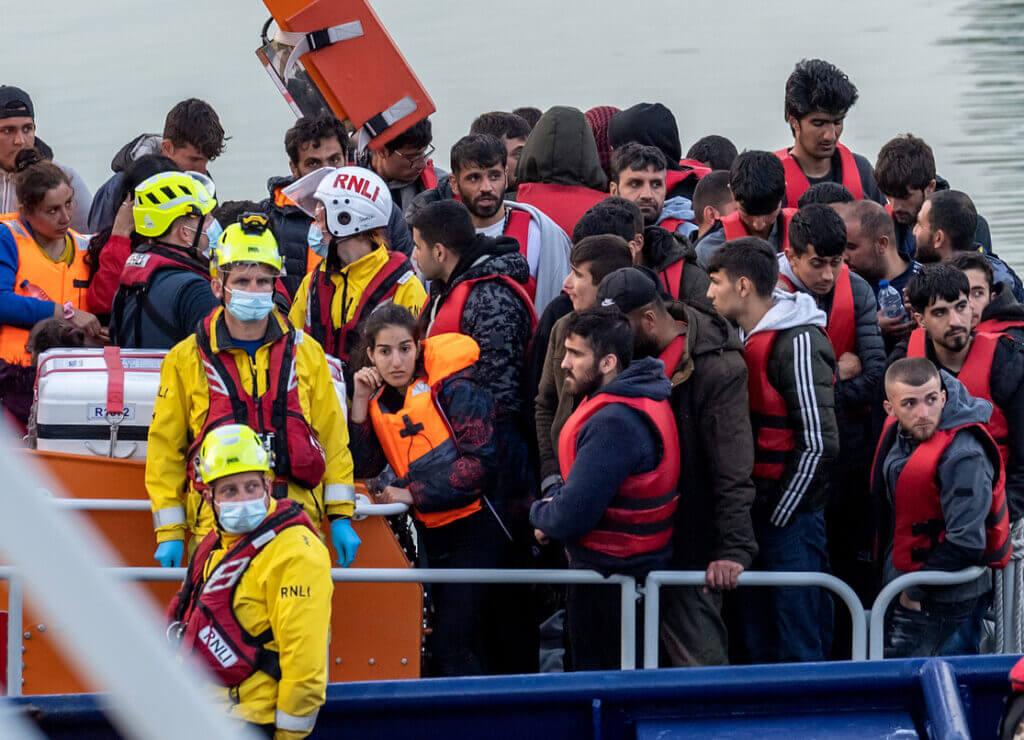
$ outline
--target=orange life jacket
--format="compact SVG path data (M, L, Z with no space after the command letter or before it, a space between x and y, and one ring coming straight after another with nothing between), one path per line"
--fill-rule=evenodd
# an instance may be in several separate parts
M369 402L369 416L384 454L396 475L416 479L418 475L436 474L440 470L447 473L447 467L459 457L458 447L449 422L437 399L441 383L450 376L473 365L479 357L479 347L473 339L463 334L450 333L433 336L422 341L425 374L415 379L406 390L403 406L393 411L380 408L381 388ZM424 512L414 509L414 516L429 528L440 527L481 510L481 502L478 498L466 506L442 512Z
M750 414L755 446L755 463L752 475L753 479L780 480L784 472L787 455L795 449L795 438L793 428L788 416L788 411L784 398L767 379L767 363L777 335L773 330L753 334L745 341L744 358L748 368L748 389Z
M800 196L810 188L810 183L797 161L792 155L788 147L775 152L782 162L785 170L786 192L786 206L790 208L797 208ZM848 148L837 142L837 149L840 155L840 159L842 175L842 185L847 188L856 200L863 200L864 192L856 162L852 153Z
M991 372L995 351L1000 335L976 332L964 364L956 377L972 396L989 401L993 408L991 417L985 427L997 445L1004 467L1009 459L1009 447L1008 422L1003 410L992 400L991 387ZM918 328L913 331L908 341L907 357L926 357L925 329Z
M62 261L53 262L37 244L30 230L16 213L12 218L3 222L13 235L18 253L18 264L13 287L13 294L63 304L70 301L75 309L87 309L86 292L90 282L89 269L84 259L88 245L88 238L70 229L66 237L74 243L74 257L71 267ZM28 365L32 359L25 349L31 327L22 327L9 325L0 325L0 358L14 364Z
M720 219L725 235L726 240L730 240L750 236L750 232L742 221L738 210ZM793 215L797 212L795 208L783 208L778 218L781 219L781 242L775 247L779 253L789 247L788 234Z
M520 184L516 193L517 202L533 205L548 216L566 232L570 239L577 222L589 208L609 197L607 193L580 186L530 182Z
M560 434L558 454L561 476L568 481L577 452L577 439L584 425L597 411L613 403L623 404L640 412L655 432L662 455L657 467L653 471L628 476L612 498L598 524L578 541L583 548L621 558L658 551L667 546L672 537L675 513L678 503L678 482L681 464L678 432L670 403L666 400L620 396L607 393L597 393L584 401L567 420Z
M907 460L898 477L893 495L894 520L893 531L893 566L902 571L920 571L932 549L946 538L946 524L942 513L940 491L936 474L940 459L959 430L969 430L983 443L996 472L992 494L992 502L985 522L986 532L985 563L994 568L1004 568L1011 558L1012 548L1009 536L1009 516L1006 502L1004 468L994 441L983 424L969 423L952 429L938 431L928 440L919 444ZM872 487L885 483L877 477L884 475L884 462L895 441L898 429L895 419L890 416L879 443L874 461Z
M828 316L826 332L833 347L835 356L837 360L845 353L854 351L856 340L856 316L852 290L852 283L848 266L843 263L835 283L832 304ZM791 292L796 292L796 286L786 275L780 275L780 280L786 284Z

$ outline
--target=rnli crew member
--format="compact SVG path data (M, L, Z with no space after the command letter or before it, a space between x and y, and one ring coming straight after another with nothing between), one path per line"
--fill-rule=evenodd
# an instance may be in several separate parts
M812 185L826 181L839 183L846 187L856 200L871 199L883 205L887 202L875 182L871 164L865 157L855 154L839 142L847 113L859 98L857 88L840 69L828 62L818 59L803 60L797 63L785 85L785 119L794 137L793 146L776 152L785 167L786 193L785 207L798 208L799 197Z
M683 464L678 484L679 502L675 523L671 569L706 571L706 585L664 588L660 635L666 664L674 666L721 665L728 663L728 634L722 616L722 590L736 587L738 575L750 566L757 550L749 512L756 493L750 476L755 461L747 397L747 371L738 334L723 317L680 302L665 303L649 273L637 268L624 268L607 275L597 288L597 305L612 303L627 315L635 335L634 356L659 358L672 386L670 401L675 419Z
M829 533L830 564L837 575L852 586L866 600L874 599L876 580L870 562L874 543L873 516L864 501L876 437L873 433L871 410L875 402L886 364L886 355L876 316L877 304L873 291L864 279L851 271L844 261L847 237L844 221L832 206L820 204L810 204L801 208L792 218L789 235L789 246L784 254L779 256L780 284L788 290L806 292L827 315L826 330L836 358L835 406L840 438L840 448L826 520Z
M968 298L970 287L967 276L951 264L924 265L908 284L907 297L914 311L914 318L918 326L908 339L898 345L889 358L889 364L902 357L924 357L960 381L971 395L990 401L994 405L987 428L999 447L1002 456L1011 521L1017 521L1024 513L1024 347L1008 334L970 331L973 315Z
M936 173L936 165L932 149L925 141L909 133L892 139L879 149L873 173L881 192L885 195L888 201L887 208L894 223L900 253L906 258L913 257L916 251L913 229L924 200L934 192L950 189L950 183ZM987 221L979 213L973 243L988 255L992 252L991 235Z
M75 195L70 179L58 166L49 162L38 162L19 173L17 181L18 212L0 221L0 359L12 364L28 366L30 359L26 345L32 325L49 318L63 318L97 341L104 333L96 316L86 310L89 273L85 260L88 239L70 228Z
M696 264L696 254L686 238L677 238L675 229L671 223L666 223L663 212L666 189L667 160L657 147L630 142L615 150L613 157L613 178L609 185L610 193L635 203L644 217L643 243L636 262L656 272L667 293L673 298L706 305L707 277L702 267ZM696 232L696 228L686 231Z
M839 447L833 386L835 355L823 329L828 319L808 294L774 291L778 278L778 262L772 246L760 239L751 237L730 241L713 254L709 264L710 296L717 311L740 326L748 372L748 390L755 454L753 477L756 493L751 515L759 551L754 568L772 571L827 571L826 538L824 515L828 476ZM828 655L831 641L831 600L820 588L774 587L739 593L748 650L753 662L822 660Z
M465 205L471 216L476 233L496 239L502 236L514 238L528 265L529 273L526 287L538 314L559 294L562 282L569 271L568 257L570 245L568 236L555 222L535 206L504 200L507 184L505 172L507 154L504 144L494 136L483 134L463 137L452 147L450 161L452 172L450 179L454 197ZM413 214L410 223L415 225L417 216Z
M504 562L525 567L530 539L525 504L532 499L536 482L526 440L527 402L524 391L525 360L537 319L526 285L531 270L515 239L477 234L468 207L455 200L439 200L414 213L412 224L416 263L426 279L433 281L431 294L420 315L421 336L427 337L458 332L474 338L481 352L471 371L472 378L492 393L496 406L495 439L498 450L496 468L502 471L492 502L515 539ZM537 670L539 637L538 624L532 618L532 596L528 587L503 587L496 596L495 625L506 637L494 644L487 663L493 672L529 672ZM488 171L488 177L505 178L502 166ZM495 138L482 135L498 146L503 159L505 150ZM465 173L453 164L460 177Z
M966 275L970 288L969 301L972 311L972 331L1008 334L1019 342L1024 341L1024 306L1018 303L1004 284L994 284L992 267L982 253L964 252L955 256L950 262Z
M729 186L737 205L736 210L728 215L720 217L695 245L698 262L706 268L711 255L727 241L748 236L758 237L770 243L779 254L787 247L789 224L796 209L783 207L786 187L785 173L780 160L768 151L744 151L737 157L730 172Z
M361 326L376 307L388 301L407 307L417 315L427 297L407 255L389 250L385 231L392 208L390 191L382 179L369 170L356 166L324 171L313 196L316 203L316 222L327 243L327 256L299 285L288 317L294 326L301 327L321 344L328 355L339 358L346 367L346 380L351 380L351 372L364 364L359 357L351 357L360 339Z
M323 235L313 219L281 192L299 178L324 167L338 168L346 165L349 140L344 124L331 114L315 118L302 117L285 133L284 142L291 173L289 177L271 177L267 182L269 197L260 203L258 210L267 214L282 256L285 273L281 279L288 296L293 299L301 281L326 253Z
M201 483L195 476L196 451L209 431L224 424L245 423L257 430L272 453L275 497L296 500L318 528L325 516L331 521L331 537L341 566L346 568L354 559L360 541L350 523L355 501L345 419L322 347L304 332L297 330L274 308L272 290L283 264L264 218L256 213L226 228L216 248L216 276L211 286L222 304L200 323L193 334L178 344L167 354L161 368L161 382L149 431L146 482L152 505L158 548L154 557L166 568L180 563L186 529L197 543L213 526L213 513L201 496Z
M432 127L429 118L425 118L384 144L379 150L368 150L357 161L364 166L371 169L387 183L399 215L407 215L414 198L420 193L437 187L442 180L447 178L447 173L435 165L431 157L436 148L432 145Z
M914 229L914 236L917 247L916 258L923 263L949 260L958 253L979 251L974 241L978 216L974 204L968 195L960 191L944 190L928 196L918 212L918 217ZM1014 271L1004 262L993 254L985 254L992 268L995 282L1005 284L1019 302L1024 301L1024 286Z
M198 323L219 304L211 291L208 253L210 248L208 229L214 221L209 215L216 203L202 182L185 173L166 170L141 182L135 189L133 212L136 233L146 239L125 262L111 312L111 338L119 347L169 349L192 333Z
M534 418L538 449L542 493L561 480L558 456L558 440L562 428L580 400L579 396L567 388L561 364L565 355L565 339L572 313L588 310L595 306L598 285L608 274L631 265L631 257L626 244L621 237L613 234L601 234L584 238L573 246L571 254L572 271L565 281L565 292L571 303L572 311L555 322L547 339L540 378L534 405Z
M538 542L545 544L550 538L564 543L570 567L643 577L650 571L669 566L680 463L679 442L669 400L671 386L661 363L652 357L632 361L634 339L627 320L617 309L594 309L571 315L561 367L571 391L585 399L567 421L559 438L559 465L564 482L549 489L543 499L532 504L530 518ZM576 670L607 670L619 668L621 607L614 588L570 585L567 589L566 626L572 668Z
M332 592L329 555L302 506L290 500L273 498L270 459L258 435L246 425L227 425L212 430L203 441L198 465L205 487L204 504L213 511L214 528L206 534L189 563L184 584L169 607L170 636L180 636L179 649L183 655L199 661L216 680L215 698L225 704L231 717L253 725L277 740L300 740L313 730L319 709L325 700Z
M357 477L375 478L389 464L398 477L376 497L382 503L400 502L412 506L423 562L430 568L501 568L505 536L487 497L495 476L494 406L492 396L472 378L470 369L480 353L473 338L457 333L441 334L416 343L416 318L402 306L387 304L375 311L366 324L365 335L370 365L357 372L349 425ZM481 649L492 631L484 613L488 588L482 584L436 584L430 588L435 615L428 641L436 675L445 676L487 674L487 653Z
M985 428L993 405L971 395L961 382L922 357L897 360L886 372L884 406L889 418L877 450L872 479L872 494L880 509L880 542L885 543L884 578L888 582L902 574L922 570L955 571L977 565L1004 568L1011 556L1003 470L996 444ZM916 586L903 590L886 627L885 657L915 657L977 653L991 582L988 571L971 582L950 586Z
M874 292L877 300L881 281L885 280L902 296L907 283L921 266L915 259L904 257L899 251L892 219L884 207L872 201L861 200L844 205L838 210L846 225L847 243L844 258L850 269L866 280ZM897 342L907 337L914 327L908 312L897 318L887 318L879 308L877 318L887 352L891 352Z

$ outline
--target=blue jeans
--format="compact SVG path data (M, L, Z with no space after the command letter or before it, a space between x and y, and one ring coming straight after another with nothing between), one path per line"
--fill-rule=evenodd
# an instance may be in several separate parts
M759 663L825 660L831 648L832 634L832 601L827 591L818 587L755 587L742 587L739 592L740 606L748 652L752 662ZM823 511L793 514L787 527L779 528L759 516L754 517L754 532L760 551L751 569L766 571L828 571L827 543Z

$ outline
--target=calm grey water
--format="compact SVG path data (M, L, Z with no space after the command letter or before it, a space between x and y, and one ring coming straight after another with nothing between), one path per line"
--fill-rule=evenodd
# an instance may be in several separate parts
M909 131L927 140L935 150L939 171L957 188L968 191L992 226L995 249L1019 269L1024 266L1024 171L1020 147L1024 134L1024 3L1007 0L872 0L825 4L800 0L784 4L733 0L518 0L514 2L377 0L374 7L436 102L435 136L443 166L448 149L479 112L525 105L626 106L642 100L665 102L677 115L684 148L705 133L723 133L742 148L778 148L790 141L782 110L783 82L798 58L820 56L842 67L860 89L861 99L848 116L843 141L870 159L888 138ZM226 154L212 166L221 198L261 198L267 176L287 173L282 137L292 118L254 56L259 29L267 14L260 0L186 0L164 5L115 0L93 3L65 0L0 4L1 82L24 86L34 96L39 132L63 160L79 169L94 189L108 176L111 155L140 131L160 132L166 110L191 94L212 102L231 138Z

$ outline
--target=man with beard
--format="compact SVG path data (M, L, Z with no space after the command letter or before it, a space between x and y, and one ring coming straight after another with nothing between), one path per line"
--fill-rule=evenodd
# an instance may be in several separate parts
M469 131L470 135L483 134L490 134L502 140L506 148L507 155L506 174L510 190L516 187L515 172L521 155L531 132L532 126L523 118L515 114L502 111L494 111L479 115L472 123Z
M616 308L588 310L571 316L565 341L565 356L561 364L567 388L585 399L567 421L559 438L559 462L564 484L554 485L543 499L532 504L530 518L538 542L545 544L550 538L564 542L570 567L643 578L649 571L667 567L671 553L680 461L679 442L669 402L670 386L660 362L651 357L632 361L634 339L628 322ZM621 602L615 591L604 586L569 586L567 590L567 630L571 661L575 670L606 670L619 668Z
M426 206L413 215L414 257L425 279L432 281L431 293L421 313L421 336L428 337L451 332L462 333L474 339L479 347L479 358L473 366L473 379L492 393L495 401L494 437L497 450L495 468L503 471L493 502L511 540L503 561L511 567L527 567L531 540L526 507L533 498L536 484L524 431L529 421L523 384L526 353L537 319L525 284L531 273L516 241L500 235L496 238L475 232L471 213L464 204L453 200L441 200ZM495 620L504 639L487 647L488 663L496 673L536 672L538 664L539 634L531 589L526 586L507 586L497 590L488 618ZM495 137L485 136L497 146L503 160L506 149ZM496 173L496 177L504 181L503 164L498 164Z
M949 183L936 173L936 166L932 149L925 141L909 133L892 139L879 150L874 169L874 176L882 193L886 196L895 226L899 252L906 257L913 257L916 250L913 229L919 212L926 198L934 192L951 189ZM973 242L987 254L992 253L991 236L987 221L979 215Z
M905 573L922 570L955 571L982 564L1001 569L1009 560L1011 552L1002 467L995 443L984 426L993 407L987 401L972 397L959 381L922 358L903 358L892 365L885 375L885 409L889 418L875 457L871 494L879 506L880 543L885 543L884 577L887 582ZM911 587L902 592L886 627L885 658L977 653L992 576L987 571L971 582L949 586Z
M756 492L751 514L759 552L753 567L770 571L827 571L826 538L824 517L829 469L838 452L838 435L834 407L835 356L824 329L827 318L808 294L774 290L779 277L776 251L761 238L747 237L730 241L711 255L709 295L717 312L740 327L748 373L748 391L755 455L752 477ZM741 590L740 602L748 651L753 662L822 660L828 655L831 641L831 599L818 588L775 587Z
M706 273L697 262L697 255L688 239L678 234L675 219L666 219L663 212L666 190L667 159L657 147L630 142L615 150L613 158L613 178L609 185L611 194L632 202L638 207L643 217L644 226L641 250L636 254L635 263L649 268L656 273L665 292L675 299L709 307L706 295L708 283Z
M900 343L889 357L890 365L902 357L925 357L939 368L959 380L970 394L990 402L994 406L986 427L998 446L1005 470L1007 497L1011 521L1017 521L1024 513L1024 346L1007 334L971 333L973 313L969 300L970 284L963 272L950 263L923 265L920 272L912 277L906 292L918 326L906 341Z
M871 287L877 300L881 281L885 280L902 296L907 283L920 267L920 263L911 258L905 258L898 249L893 222L884 207L872 201L856 201L842 206L839 211L845 223L847 238L844 259L851 270L866 280ZM896 343L907 336L915 328L908 311L901 317L887 318L880 309L877 313L878 324L886 347L886 353L891 352Z
M868 198L884 205L885 199L875 182L870 162L863 156L855 154L839 142L847 113L859 98L857 89L844 73L832 64L820 59L805 59L798 62L785 85L785 119L794 138L794 146L775 152L785 166L786 194L785 206L797 207L800 196L812 185L826 181L842 183L857 200Z
M559 294L562 283L569 271L569 239L563 230L540 210L532 206L504 200L508 182L506 171L507 149L500 139L490 134L464 136L452 147L450 161L452 171L450 182L454 197L462 202L469 211L476 233L493 238L505 236L515 239L529 267L529 278L526 285L537 313L542 313L547 304ZM411 222L416 222L415 213Z
M737 331L722 317L679 302L665 303L650 272L631 266L612 273L602 280L597 290L598 305L613 304L626 314L635 335L634 356L659 358L672 386L670 399L684 462L678 484L680 503L676 516L671 569L706 571L706 586L673 587L662 590L662 621L660 630L665 664L675 666L720 665L728 663L728 634L722 616L722 590L735 588L739 574L749 567L757 550L749 511L755 495L750 475L755 460L747 397L747 372Z
M932 194L926 198L918 213L913 233L917 247L916 258L923 263L949 261L956 253L978 251L973 238L977 228L977 213L971 198L961 191L943 190ZM995 282L1005 284L1018 301L1024 301L1024 286L1014 271L1004 262L993 254L985 254L993 269Z

